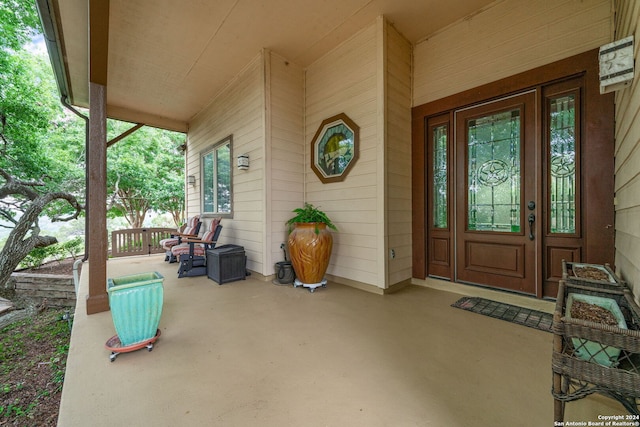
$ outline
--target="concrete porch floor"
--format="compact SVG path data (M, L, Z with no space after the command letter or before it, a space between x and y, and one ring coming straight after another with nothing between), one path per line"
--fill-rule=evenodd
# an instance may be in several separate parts
M110 312L86 316L84 302L88 286L86 274L82 274L59 417L59 426L370 426L553 426L553 400L551 394L551 334L449 307L463 294L482 296L552 312L553 303L505 293L437 281L421 281L395 294L381 296L333 283L312 293L305 289L252 279L220 285L204 277L177 279L177 265L163 262L163 255L109 260L108 277L158 270L164 277L164 305L160 327L162 334L151 353L145 350L122 354L112 363L104 343L115 334ZM598 416L626 414L618 402L594 395L566 405L566 421L598 421Z

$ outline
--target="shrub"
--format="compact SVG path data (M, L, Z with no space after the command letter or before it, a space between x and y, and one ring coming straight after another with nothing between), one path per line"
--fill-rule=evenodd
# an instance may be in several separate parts
M19 265L19 268L38 268L46 261L51 259L59 261L69 257L76 259L84 248L82 237L76 237L64 243L59 243L45 247L35 248L23 259Z

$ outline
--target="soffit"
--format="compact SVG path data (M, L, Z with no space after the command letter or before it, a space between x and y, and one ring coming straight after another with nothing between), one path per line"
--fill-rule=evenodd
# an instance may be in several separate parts
M415 43L445 27L488 6L492 0L335 0L271 0L267 1L245 0L110 0L107 103L109 116L132 121L146 121L170 128L179 128L181 123L185 124L208 104L214 96L264 48L269 49L305 68L349 37L373 23L378 16L383 15L411 42ZM58 0L56 13L65 63L71 86L71 102L80 106L88 106L88 37L87 0Z

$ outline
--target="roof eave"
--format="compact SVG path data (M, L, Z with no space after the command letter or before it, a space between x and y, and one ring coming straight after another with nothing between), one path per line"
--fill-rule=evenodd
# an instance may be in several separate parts
M54 11L53 6L49 0L36 0L36 4L42 27L45 42L56 81L57 86L61 97L73 104L71 96L69 77L63 58L62 47L60 40L56 16Z

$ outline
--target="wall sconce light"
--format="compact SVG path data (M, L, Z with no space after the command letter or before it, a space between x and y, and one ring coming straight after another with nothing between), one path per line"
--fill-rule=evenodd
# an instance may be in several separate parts
M187 180L188 184L192 186L195 186L196 182L196 179L194 175L188 175Z
M249 155L247 154L242 154L237 156L237 166L239 170L248 170L249 168Z

